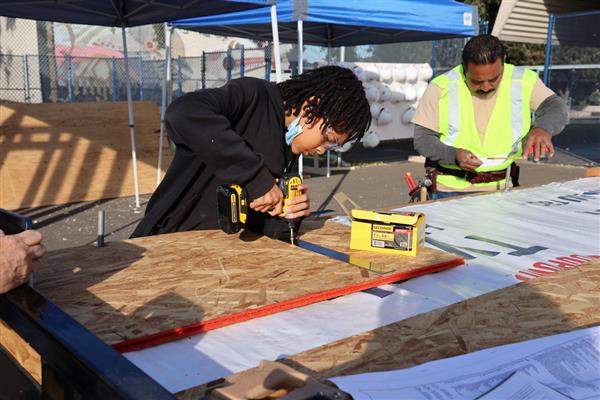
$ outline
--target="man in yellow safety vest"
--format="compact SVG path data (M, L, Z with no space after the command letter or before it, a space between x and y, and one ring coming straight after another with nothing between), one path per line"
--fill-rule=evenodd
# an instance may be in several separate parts
M414 146L418 153L426 157L426 168L433 178L432 198L440 198L475 192L500 190L507 185L518 186L518 168L513 160L520 157L527 158L531 153L536 161L545 156L552 157L554 153L551 137L561 132L568 121L568 110L564 101L542 83L534 71L505 63L505 51L500 41L492 35L481 35L471 39L464 47L462 55L462 64L431 81L420 102L412 121L415 125ZM531 112L535 112L535 121L532 126Z

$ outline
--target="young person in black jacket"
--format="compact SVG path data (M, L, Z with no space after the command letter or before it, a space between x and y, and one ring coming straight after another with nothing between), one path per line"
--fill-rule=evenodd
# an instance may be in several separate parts
M278 84L255 78L243 78L231 80L221 88L199 90L185 95L173 101L166 111L165 122L169 137L176 147L174 158L164 178L147 205L145 216L135 230L131 237L138 237L180 231L218 229L216 191L218 185L237 184L244 186L248 194L250 210L246 227L256 232L283 239L289 230L285 222L276 217L283 208L283 195L275 180L290 171L297 155L323 154L329 146L340 145L350 140L359 140L371 123L370 110L361 81L348 69L335 66L328 66L309 71ZM306 217L310 214L307 186L302 184L303 195L293 200L286 218Z

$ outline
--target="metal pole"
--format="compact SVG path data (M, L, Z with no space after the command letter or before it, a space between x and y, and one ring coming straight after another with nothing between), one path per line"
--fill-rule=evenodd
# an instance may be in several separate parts
M550 71L550 67L552 52L552 46L553 38L552 34L554 29L556 18L555 14L551 14L549 20L547 34L547 40L546 44L544 66L543 81L546 86L548 86L549 80Z
M140 73L140 101L143 101L144 99L144 72L143 61L142 57L139 57L140 69L139 67Z
M138 182L137 160L134 116L134 112L132 102L131 83L129 71L128 55L127 48L126 31L124 26L122 26L122 36L124 52L124 62L126 81L128 111L130 132L131 150L134 183L135 203L136 208L140 208L140 198Z
M206 89L206 52L204 51L202 51L201 64L201 82L203 90L205 87Z
M159 140L158 159L157 169L156 186L158 187L162 178L162 170L163 148L165 125L165 120L164 122L167 100L167 86L171 79L171 30L165 22L164 26L165 32L165 43L166 47L165 52L165 63L163 77L161 96L160 128Z
M340 61L341 63L345 62L345 46L341 46L340 49Z
M279 41L279 36L278 29L276 5L272 5L271 8L271 14L272 34L273 38L274 58L276 65L275 64L276 76L276 82L278 83L282 81L281 65L281 61Z
M436 68L437 58L437 42L436 40L432 40L432 44L431 61L431 68L434 69Z
M298 73L301 74L303 73L303 21L298 19L297 24L297 31L298 53Z
M329 178L330 176L330 150L328 149L326 153L326 177Z
M233 65L232 58L232 50L230 47L227 49L226 56L226 76L228 82L232 79L232 63Z
M98 213L98 228L97 239L96 241L97 247L103 247L104 245L104 210L99 210Z
M298 52L298 73L301 74L303 73L303 21L298 19L297 24L297 30ZM303 156L301 153L298 159L298 172L301 178L303 178Z
M245 73L245 49L243 45L242 46L240 50L240 77L244 77Z
M111 73L112 79L112 101L115 102L118 100L118 96L117 69L117 65L116 60L113 56L112 59L112 75Z
M29 77L28 60L28 55L26 54L23 59L24 67L24 78L25 100L28 104L29 103L31 102L30 89Z
M271 65L271 57L270 46L266 46L264 49L265 72L265 80L270 81Z
M183 94L183 87L182 64L182 59L180 55L177 60L178 74L178 96L182 96Z
M67 79L68 99L67 97L68 102L72 102L72 95L73 97L72 88L73 83L72 68L72 64L71 57L69 54L67 57Z

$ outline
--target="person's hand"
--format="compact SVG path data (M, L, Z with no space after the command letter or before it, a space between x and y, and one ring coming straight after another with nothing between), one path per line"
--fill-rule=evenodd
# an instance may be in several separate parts
M302 193L302 194L292 199L288 200L284 207L285 213L285 218L290 219L302 218L306 217L310 215L310 200L308 194L308 185L302 184L297 187Z
M474 154L470 151L465 149L457 148L456 151L456 164L462 169L468 171L473 171L480 166L483 162Z
M40 265L39 259L44 255L46 250L42 243L42 236L40 232L33 230L29 230L13 235L5 235L0 229L0 293L3 293L26 282L31 274L39 269Z
M283 193L276 182L269 191L262 196L252 201L249 206L256 211L261 212L268 212L272 216L278 215L282 212L283 208Z
M545 130L541 128L532 128L526 138L524 146L523 158L526 159L533 153L533 161L538 162L542 156L546 156L550 158L554 155L554 148L551 139L551 135Z

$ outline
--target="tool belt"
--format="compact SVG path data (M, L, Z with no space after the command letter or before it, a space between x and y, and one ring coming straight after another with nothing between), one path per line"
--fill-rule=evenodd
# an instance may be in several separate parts
M495 182L500 181L506 178L506 169L498 171L482 172L476 172L447 168L437 163L428 161L426 164L426 169L427 173L432 179L433 184L431 190L432 194L437 192L437 175L452 175L467 180L470 184ZM520 167L514 162L511 164L510 175L513 187L519 187L519 177Z

